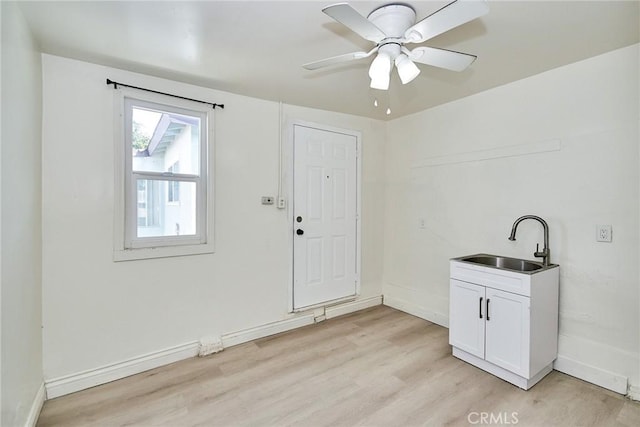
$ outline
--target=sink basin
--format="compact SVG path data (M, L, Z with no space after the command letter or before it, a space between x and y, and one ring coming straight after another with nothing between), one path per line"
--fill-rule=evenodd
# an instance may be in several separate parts
M540 262L526 260L499 256L486 254L478 254L457 258L454 260L487 266L506 270L529 273L548 268L546 267Z

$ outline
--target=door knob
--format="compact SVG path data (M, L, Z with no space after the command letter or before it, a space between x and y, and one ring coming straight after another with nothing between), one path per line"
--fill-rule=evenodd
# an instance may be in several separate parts
M296 220L298 223L302 222L302 218L301 216L297 216Z
M305 232L301 229L297 229L296 232L297 235L303 235L304 233Z

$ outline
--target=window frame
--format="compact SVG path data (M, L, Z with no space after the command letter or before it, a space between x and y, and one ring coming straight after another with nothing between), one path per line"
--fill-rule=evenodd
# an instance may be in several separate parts
M114 261L123 261L210 253L214 253L214 209L213 172L214 134L213 129L214 111L211 106L168 96L140 91L127 88L117 88L115 96L115 162ZM200 118L200 140L199 175L165 172L151 172L133 171L131 135L132 127L132 110L134 106L193 116ZM165 182L167 186L175 182L194 182L196 186L196 235L137 237L137 181L146 180Z
M167 205L180 205L180 181L176 180L172 180L167 186ZM174 172L174 167L179 172L179 159L168 168L170 173L177 174L177 172Z

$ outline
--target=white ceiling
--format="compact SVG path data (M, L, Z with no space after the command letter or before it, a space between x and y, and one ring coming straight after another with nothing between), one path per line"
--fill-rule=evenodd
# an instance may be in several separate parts
M21 8L44 52L172 79L259 98L382 119L399 117L570 63L640 42L640 1L490 1L490 14L428 41L424 45L450 49L478 55L478 60L466 71L457 73L423 65L421 75L404 87L394 71L390 91L383 92L370 89L367 71L371 58L316 71L305 71L300 64L353 51L369 50L373 46L321 12L322 7L340 0L308 1L186 1L62 2L20 2ZM410 1L420 20L445 5L448 1ZM350 1L351 5L364 15L389 1ZM386 117L384 108L372 106L376 96L382 105L391 104L392 116Z

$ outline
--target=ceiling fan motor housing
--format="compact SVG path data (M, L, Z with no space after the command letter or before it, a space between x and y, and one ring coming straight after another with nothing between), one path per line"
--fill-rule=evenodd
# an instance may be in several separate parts
M368 19L377 27L384 32L387 38L402 38L406 30L414 24L416 19L416 14L414 9L408 5L400 4L391 4L380 7L369 14Z

